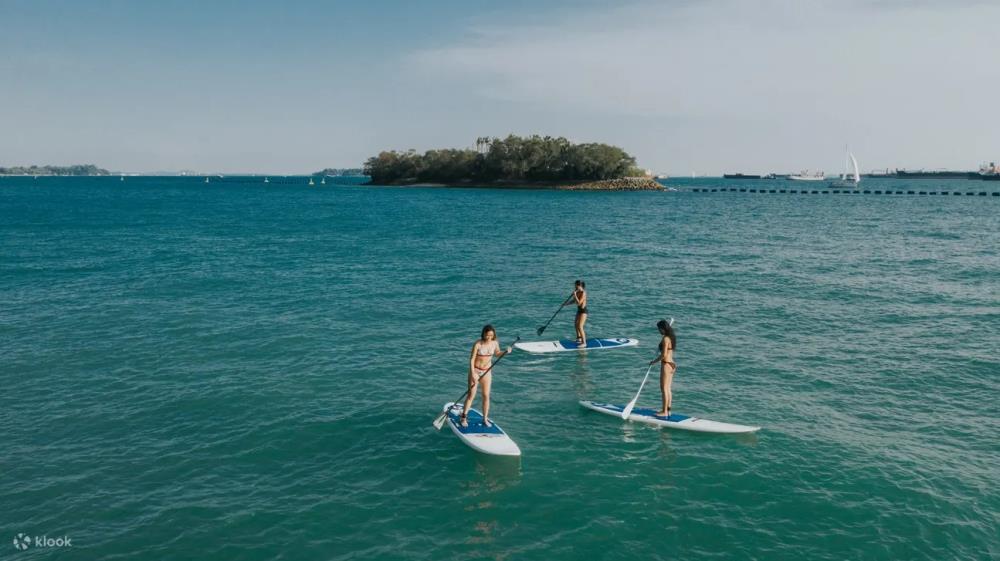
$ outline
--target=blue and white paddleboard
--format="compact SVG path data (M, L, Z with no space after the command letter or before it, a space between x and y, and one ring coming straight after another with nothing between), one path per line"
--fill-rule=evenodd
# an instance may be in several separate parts
M638 343L638 339L622 338L610 338L604 339L592 338L586 340L586 344L579 344L574 340L569 339L556 341L522 342L515 343L514 347L527 352L536 354L543 353L561 352L619 348L636 346Z
M749 426L719 422L674 413L669 416L657 416L655 409L634 407L627 420L639 422L661 427L699 432L714 433L750 433L758 431L760 427ZM625 406L585 401L579 401L581 406L602 413L620 418Z
M491 419L489 428L483 424L483 415L475 409L470 408L467 414L467 427L462 427L460 418L463 406L461 403L448 403L443 407L447 414L448 423L454 433L466 444L475 450L486 454L506 456L520 456L521 452L516 443Z

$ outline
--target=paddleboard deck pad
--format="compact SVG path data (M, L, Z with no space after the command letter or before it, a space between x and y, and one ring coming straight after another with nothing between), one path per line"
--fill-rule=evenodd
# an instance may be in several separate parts
M514 347L527 352L536 354L558 352L579 351L599 349L608 349L630 347L638 345L638 339L624 338L608 338L604 339L592 338L586 340L586 344L578 344L575 340L567 339L555 341L519 342L514 344Z
M448 423L455 435L466 444L475 450L485 454L505 456L520 456L521 452L516 443L491 419L489 427L483 423L483 415L475 409L470 408L467 414L467 427L461 427L461 415L463 404L459 403L447 403L443 409L447 414Z
M750 426L720 422L673 413L669 416L657 416L655 409L634 407L627 420L668 428L692 431L696 432L737 434L742 433L750 433L758 431L760 427ZM581 406L602 413L620 418L625 406L589 401L579 401Z

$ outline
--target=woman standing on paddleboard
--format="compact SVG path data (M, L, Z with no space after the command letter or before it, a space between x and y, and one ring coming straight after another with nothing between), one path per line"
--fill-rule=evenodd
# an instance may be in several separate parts
M669 417L672 403L672 395L671 386L676 367L673 357L673 353L676 343L676 337L671 325L665 320L660 320L656 325L662 337L659 347L660 355L649 364L660 362L660 385L662 396L662 408L655 415Z
M481 388L483 408L483 424L488 427L492 425L488 420L490 404L491 374L492 357L501 356L512 351L511 347L507 348L506 353L500 350L500 346L497 340L495 331L492 325L487 324L483 327L480 339L475 342L472 348L470 360L470 369L468 377L469 389L460 419L462 427L468 427L467 413L475 397L477 384L481 384Z
M575 280L574 290L571 296L563 305L575 302L577 306L577 311L575 319L575 327L577 339L577 344L586 345L586 336L584 326L588 316L587 299L587 294L585 288L585 282L581 280Z

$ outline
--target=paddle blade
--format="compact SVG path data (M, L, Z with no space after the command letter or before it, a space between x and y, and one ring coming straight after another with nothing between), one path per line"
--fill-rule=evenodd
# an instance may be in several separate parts
M442 412L434 421L432 424L436 430L441 430L445 422L446 418L446 412Z
M647 380L650 372L652 368L653 364L650 364L648 368L640 385L640 387L634 398L630 401L622 411L621 416L622 420L627 420L636 403Z
M621 412L621 417L623 420L627 420L634 407L636 403L636 399L631 400Z
M545 329L545 326L544 326L537 328L536 332L538 336L541 336Z

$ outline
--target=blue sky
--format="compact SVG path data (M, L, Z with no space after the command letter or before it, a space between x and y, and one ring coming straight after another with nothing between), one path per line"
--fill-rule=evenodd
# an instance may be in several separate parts
M190 170L227 172L304 173L327 167L355 166L380 150L466 146L482 135L545 134L620 145L654 171L678 174L841 169L844 144L850 143L865 170L882 167L976 168L983 160L1000 160L1000 130L996 125L996 92L1000 90L1000 7L996 3L873 0L807 1L543 2L444 1L440 2L65 2L0 0L0 165L89 163L124 171Z

